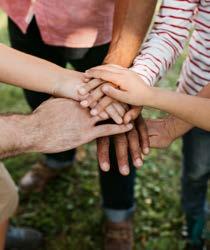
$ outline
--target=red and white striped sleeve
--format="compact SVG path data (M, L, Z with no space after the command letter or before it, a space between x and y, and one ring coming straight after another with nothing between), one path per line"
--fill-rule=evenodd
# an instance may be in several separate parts
M176 60L178 56L182 53L186 42L189 36L189 32L192 26L192 19L197 8L199 0L163 0L159 13L156 18L154 25L146 41L142 46L140 53L136 58L131 69L139 74L142 79L149 85L154 85L164 74Z

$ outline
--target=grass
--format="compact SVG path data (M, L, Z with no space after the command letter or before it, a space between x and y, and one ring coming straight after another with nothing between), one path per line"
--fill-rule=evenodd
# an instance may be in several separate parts
M13 224L20 226L32 226L43 232L45 236L45 250L97 250L101 249L102 239L101 235L102 215L102 211L100 207L100 191L98 181L98 176L95 143L79 148L76 162L71 170L65 171L62 175L49 185L44 193L40 194L33 194L29 196L21 195L20 207L17 215L13 220ZM135 217L135 250L182 250L183 242L180 237L180 231L183 219L180 206L180 175L181 141L177 140L168 150L152 150L150 155L146 160L142 169L138 172L135 186L137 206ZM0 86L0 112L27 112L30 110L26 103L21 89L2 84ZM7 167L17 183L22 176L40 156L39 154L28 154L13 158L4 161ZM184 56L184 54L162 82L161 80L161 85L165 87L174 89ZM6 19L4 14L0 12L0 42L9 44L6 26ZM154 117L159 116L159 112L150 111L145 114Z

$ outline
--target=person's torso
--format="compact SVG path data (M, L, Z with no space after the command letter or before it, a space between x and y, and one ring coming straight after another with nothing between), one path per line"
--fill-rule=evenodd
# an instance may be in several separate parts
M84 47L90 47L107 43L111 40L112 29L115 0L53 0L49 1L45 0L37 0L33 1L29 0L0 0L0 6L8 15L20 28L24 32L26 32L29 23L31 19L30 16L34 14L36 18L43 40L48 44L79 48Z

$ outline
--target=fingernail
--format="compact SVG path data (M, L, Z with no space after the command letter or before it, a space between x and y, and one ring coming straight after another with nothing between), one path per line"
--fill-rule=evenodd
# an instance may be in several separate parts
M82 87L80 88L78 89L80 90L78 90L81 95L82 95L86 94L86 90Z
M150 151L149 147L143 149L144 154L149 154Z
M91 113L91 115L95 116L99 113L98 112L96 109L92 109L90 113Z
M129 167L126 165L121 168L121 173L124 175L128 175L129 173Z
M109 91L109 87L107 86L103 86L102 89L103 92L108 92Z
M143 164L142 160L139 158L135 160L135 166L137 167L141 167Z
M86 100L83 101L79 103L84 107L88 107L88 101Z
M123 121L122 118L118 118L117 121L118 124L122 124Z
M107 172L108 171L110 170L110 166L107 162L103 162L105 163L102 163L101 167L103 171Z
M133 128L133 124L128 124L126 125L128 129L132 129Z

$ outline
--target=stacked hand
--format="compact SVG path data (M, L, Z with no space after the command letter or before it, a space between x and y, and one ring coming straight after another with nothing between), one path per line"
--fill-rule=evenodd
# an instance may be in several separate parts
M124 175L129 175L128 148L134 165L138 168L143 165L143 161L144 155L149 154L149 142L146 124L140 114L141 110L140 105L136 106L132 106L130 110L128 105L123 102L119 102L114 98L107 96L103 91L103 86L110 86L110 82L115 82L108 77L107 79L102 76L97 75L98 70L115 68L118 69L124 69L117 66L108 66L99 66L86 72L84 80L87 83L78 90L81 96L80 99L82 99L81 104L84 108L88 107L91 109L90 113L94 116L99 116L105 118L112 118L115 122L119 124L123 122L126 124L131 121L134 121L134 127L131 131L126 134L117 135L113 137L118 164L120 173ZM110 138L108 137L98 139L98 154L99 164L102 170L107 171L110 169L109 151Z
M81 107L90 108L90 114L98 120L103 120L112 118L115 123L119 124L124 123L126 124L132 121L134 126L132 130L126 133L113 136L113 140L120 173L124 175L128 175L130 170L128 160L128 148L130 153L133 163L137 168L141 167L143 163L144 155L148 154L150 145L151 143L151 147L167 147L174 140L175 136L172 135L173 130L171 124L168 120L152 121L147 121L146 124L140 114L141 110L140 106L147 105L154 97L153 88L149 87L137 74L127 69L114 65L105 65L90 69L85 74L77 72L71 72L71 77L69 77L68 71L61 84L56 87L53 93L57 96L67 97L81 102ZM103 171L109 171L110 167L109 151L110 141L110 136L98 138L97 144L99 165ZM137 106L129 107L128 104Z

